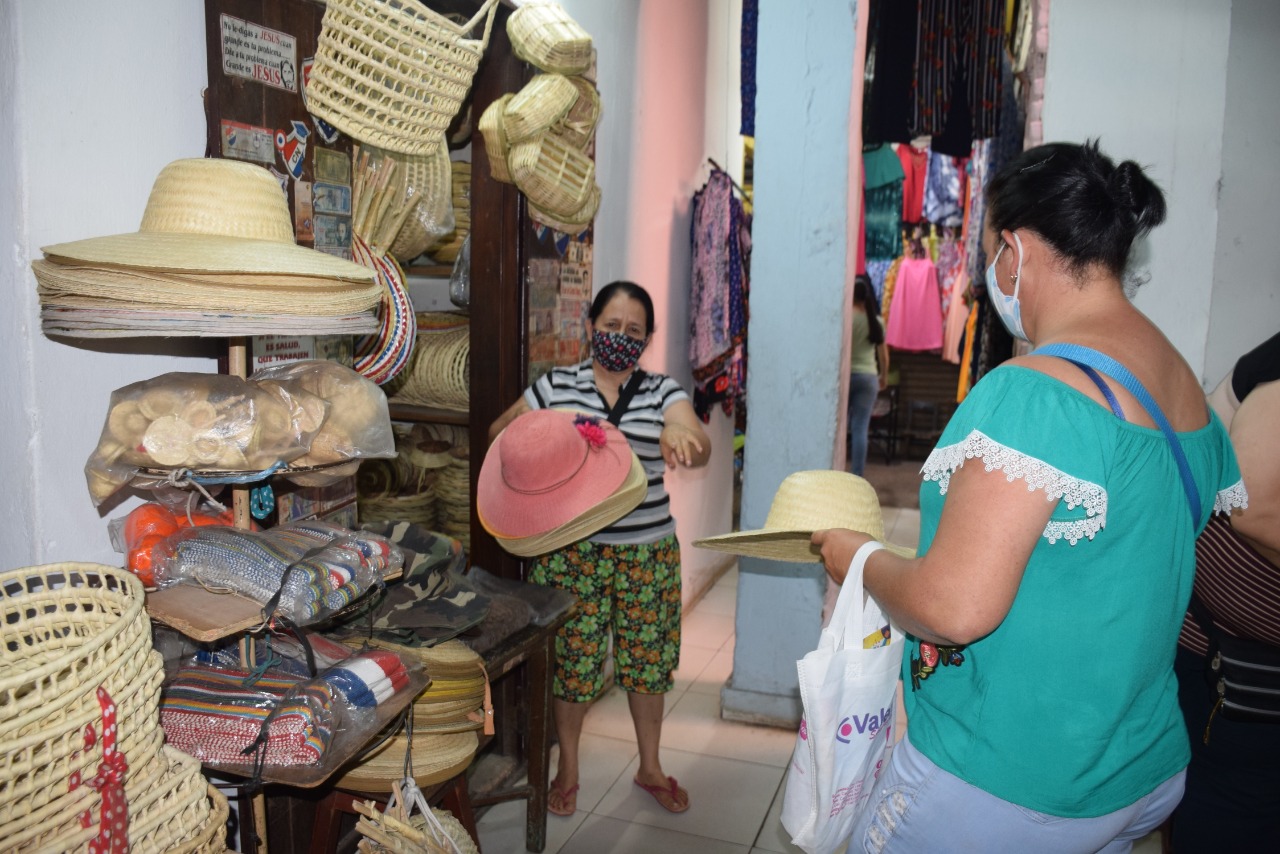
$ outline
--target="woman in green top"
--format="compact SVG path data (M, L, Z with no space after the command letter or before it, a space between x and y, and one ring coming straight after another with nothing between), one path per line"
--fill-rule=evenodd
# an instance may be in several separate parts
M875 401L879 393L887 387L889 356L874 290L868 277L859 275L854 283L850 363L850 379L847 414L847 446L850 471L859 476L863 474L867 453L869 425Z
M1070 343L1098 350L1127 367L1153 396L1180 439L1201 499L1193 519L1169 442L1134 396L1111 377L1092 378L1067 360L1032 353L1003 364L978 383L951 420L922 471L920 557L909 560L878 550L865 563L865 586L909 637L904 666L908 731L876 785L854 831L850 850L877 852L968 851L1121 852L1162 823L1180 799L1189 752L1172 668L1177 636L1192 584L1195 539L1210 514L1246 505L1246 497L1226 431L1207 409L1197 379L1167 338L1125 297L1122 281L1132 242L1164 219L1163 194L1132 161L1116 165L1092 144L1050 144L1024 152L997 175L987 190L989 208L984 237L989 295L1010 333L1038 345ZM837 529L814 534L829 573L841 582L856 551L871 539L863 533Z

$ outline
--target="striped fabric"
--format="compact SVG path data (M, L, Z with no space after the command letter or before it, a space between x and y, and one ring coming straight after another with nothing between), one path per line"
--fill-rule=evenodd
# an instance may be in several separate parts
M690 398L676 381L665 375L646 373L619 426L642 464L648 477L648 492L644 500L636 509L613 525L593 535L591 541L606 544L650 544L676 532L664 483L665 464L660 451L659 438L664 425L663 412L676 402ZM540 378L525 391L524 398L531 408L572 408L607 418L609 409L594 383L591 359L574 366L554 369Z
M349 704L358 708L373 708L389 699L399 690L408 684L409 677L402 661L394 652L383 650L369 650L346 660L321 674L321 678L332 687L339 691Z
M313 520L291 523L261 533L214 526L194 528L181 533L174 543L161 575L170 581L191 578L207 586L228 588L260 603L266 604L285 581L278 608L283 615L299 624L312 622L344 607L375 584L386 567L400 554L383 538ZM292 564L296 567L285 579L285 572Z
M310 765L319 763L332 738L334 723L333 697L329 686L321 680L306 681L282 674L261 677L249 688L242 686L247 674L241 670L189 667L181 669L163 691L159 717L167 742L205 762L249 764L254 755L242 752L258 738L263 721L271 714L264 765Z
M1280 569L1261 556L1237 535L1225 516L1214 514L1196 542L1195 592L1215 618L1215 623L1228 634L1280 646ZM1188 611L1179 639L1179 645L1200 655L1207 655L1207 637Z

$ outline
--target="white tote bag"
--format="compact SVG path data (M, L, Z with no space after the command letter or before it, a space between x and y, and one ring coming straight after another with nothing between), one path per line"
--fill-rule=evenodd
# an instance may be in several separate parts
M803 710L780 819L795 844L809 854L835 851L846 841L859 814L873 794L875 781L885 768L895 739L894 727L895 703L905 638L896 626L889 628L889 643L868 650L889 623L873 599L864 596L863 569L867 558L880 544L868 543L856 553L828 624L821 632L819 647L797 663Z

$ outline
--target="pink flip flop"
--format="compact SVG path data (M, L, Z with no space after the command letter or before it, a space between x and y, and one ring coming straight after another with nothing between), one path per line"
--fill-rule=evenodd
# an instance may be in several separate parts
M687 791L680 787L674 777L667 777L668 786L652 785L645 784L636 779L634 780L635 784L647 792L665 809L673 813L681 813L688 810L690 804Z
M548 812L558 816L566 817L573 815L576 811L576 794L580 787L577 783L567 790L562 790L554 780L550 785L548 800Z

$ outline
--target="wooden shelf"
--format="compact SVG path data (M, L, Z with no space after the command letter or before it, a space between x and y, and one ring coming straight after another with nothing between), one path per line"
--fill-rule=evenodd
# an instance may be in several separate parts
M469 411L460 411L402 403L389 402L390 418L395 421L420 422L446 424L464 426L469 425Z

